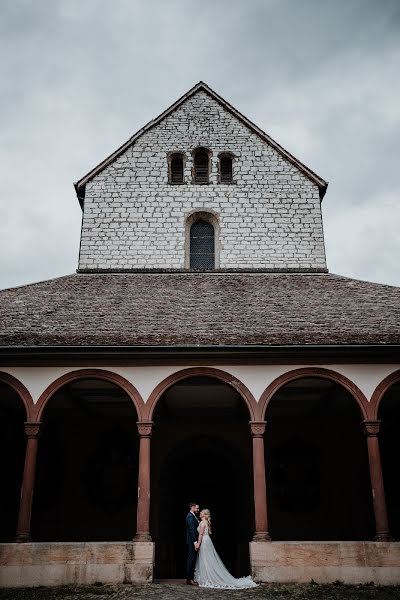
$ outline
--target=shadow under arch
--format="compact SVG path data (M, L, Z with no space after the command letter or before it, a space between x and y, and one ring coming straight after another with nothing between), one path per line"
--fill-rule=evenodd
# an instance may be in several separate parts
M199 502L200 509L209 508L212 518L213 542L222 559L229 570L237 576L250 573L249 546L254 521L251 470L250 463L236 445L215 435L200 434L183 440L165 456L161 463L160 476L156 486L153 480L153 498L158 497L152 506L151 522L152 537L155 542L155 578L185 577L186 547L185 517L189 510L189 501ZM190 465L196 465L196 471L190 470Z
M0 462L1 484L0 509L0 542L6 543L14 540L16 534L21 495L22 483L27 441L24 424L30 420L30 410L33 405L31 396L27 389L18 379L7 373L0 372L0 420L2 427L0 442Z
M273 540L370 540L374 534L374 518L366 438L360 421L368 419L368 408L365 396L354 383L338 373L328 369L311 367L297 369L284 373L268 386L261 398L260 413L267 423L265 439L265 457L270 531Z
M400 499L400 482L399 478L400 444L398 432L398 424L400 420L400 370L396 370L381 381L376 388L371 399L374 420L378 420L380 425L378 438L380 455L389 528L390 533L396 541L400 539L400 515L399 511Z
M48 386L39 399L37 419L44 423L38 447L37 469L32 510L32 538L38 541L116 541L133 539L136 529L137 486L139 457L139 439L136 422L140 421L141 397L132 384L116 373L101 369L82 369L66 373Z
M338 384L348 391L357 403L363 420L367 420L369 417L370 409L368 401L362 391L349 379L345 376L335 371L329 369L313 367L307 367L288 371L278 377L265 389L260 398L258 409L262 420L265 420L266 411L269 403L275 394L285 385L298 379L307 378L313 378L326 379Z
M196 377L205 377L217 379L231 386L241 397L244 401L249 412L249 421L257 420L258 409L257 411L257 403L253 395L247 387L238 379L234 376L222 370L211 367L194 367L176 371L167 377L158 384L151 393L145 405L143 419L152 420L155 410L160 399L167 390L175 384L189 378Z
M103 380L114 384L122 389L129 397L133 403L137 413L138 421L141 421L144 410L144 403L141 395L134 385L122 376L112 371L101 369L78 369L80 370L71 371L61 376L52 382L44 391L41 395L35 407L34 414L36 420L39 421L43 418L43 413L49 401L53 395L65 385L83 379Z
M10 386L18 395L23 404L25 408L26 416L26 421L34 420L32 418L34 410L34 403L31 395L27 388L15 377L6 372L0 371L0 382Z
M389 389L393 385L400 382L400 370L396 370L385 378L378 384L373 393L371 399L371 418L374 420L378 419L378 415L381 402L385 394Z

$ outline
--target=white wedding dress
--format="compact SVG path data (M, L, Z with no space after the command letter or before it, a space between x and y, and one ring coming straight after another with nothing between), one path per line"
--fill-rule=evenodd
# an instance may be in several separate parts
M199 585L199 587L226 589L239 589L256 587L258 585L252 580L251 576L239 578L234 578L226 568L216 551L208 531L208 527L205 527L201 544L196 560L195 574L194 579Z

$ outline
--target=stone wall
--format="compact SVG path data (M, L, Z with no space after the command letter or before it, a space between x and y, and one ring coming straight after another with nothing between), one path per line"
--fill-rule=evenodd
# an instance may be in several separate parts
M219 268L311 268L322 269L326 267L318 187L207 94L199 90L171 114L144 134L118 158L87 184L85 202L79 265L80 269L185 268L185 220L192 211L214 210L219 222ZM211 150L211 176L209 185L192 184L192 151L200 145ZM179 151L185 154L184 185L169 185L167 155L173 151ZM234 155L234 184L218 184L218 153L230 150Z
M336 581L354 585L372 582L378 585L398 585L400 581L400 543L366 542L322 542L251 542L250 547L252 574L257 582L291 583L307 583L313 580L318 583L332 583Z
M49 542L46 543L0 544L0 587L24 587L92 584L99 582L106 584L113 583L147 583L153 580L154 546L153 542L79 542L59 543Z

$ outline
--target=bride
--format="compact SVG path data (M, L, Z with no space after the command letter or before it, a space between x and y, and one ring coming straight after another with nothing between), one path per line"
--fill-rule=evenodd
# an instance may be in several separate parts
M200 512L201 521L198 528L199 537L198 540L198 552L196 562L195 575L194 579L200 587L227 589L239 589L255 587L258 585L252 580L251 576L239 578L234 578L228 571L216 551L210 536L211 532L211 521L210 512L207 508Z

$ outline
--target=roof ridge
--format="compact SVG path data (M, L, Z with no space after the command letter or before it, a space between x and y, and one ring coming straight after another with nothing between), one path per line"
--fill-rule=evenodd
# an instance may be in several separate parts
M146 124L134 134L130 138L84 176L74 184L75 189L79 200L81 203L81 198L79 194L79 190L94 177L115 160L132 144L147 131L159 123L173 112L188 99L200 90L204 91L246 126L272 147L283 157L296 167L319 187L321 201L324 196L329 183L319 176L293 155L284 148L270 136L241 113L205 83L200 81L191 88L160 114Z

